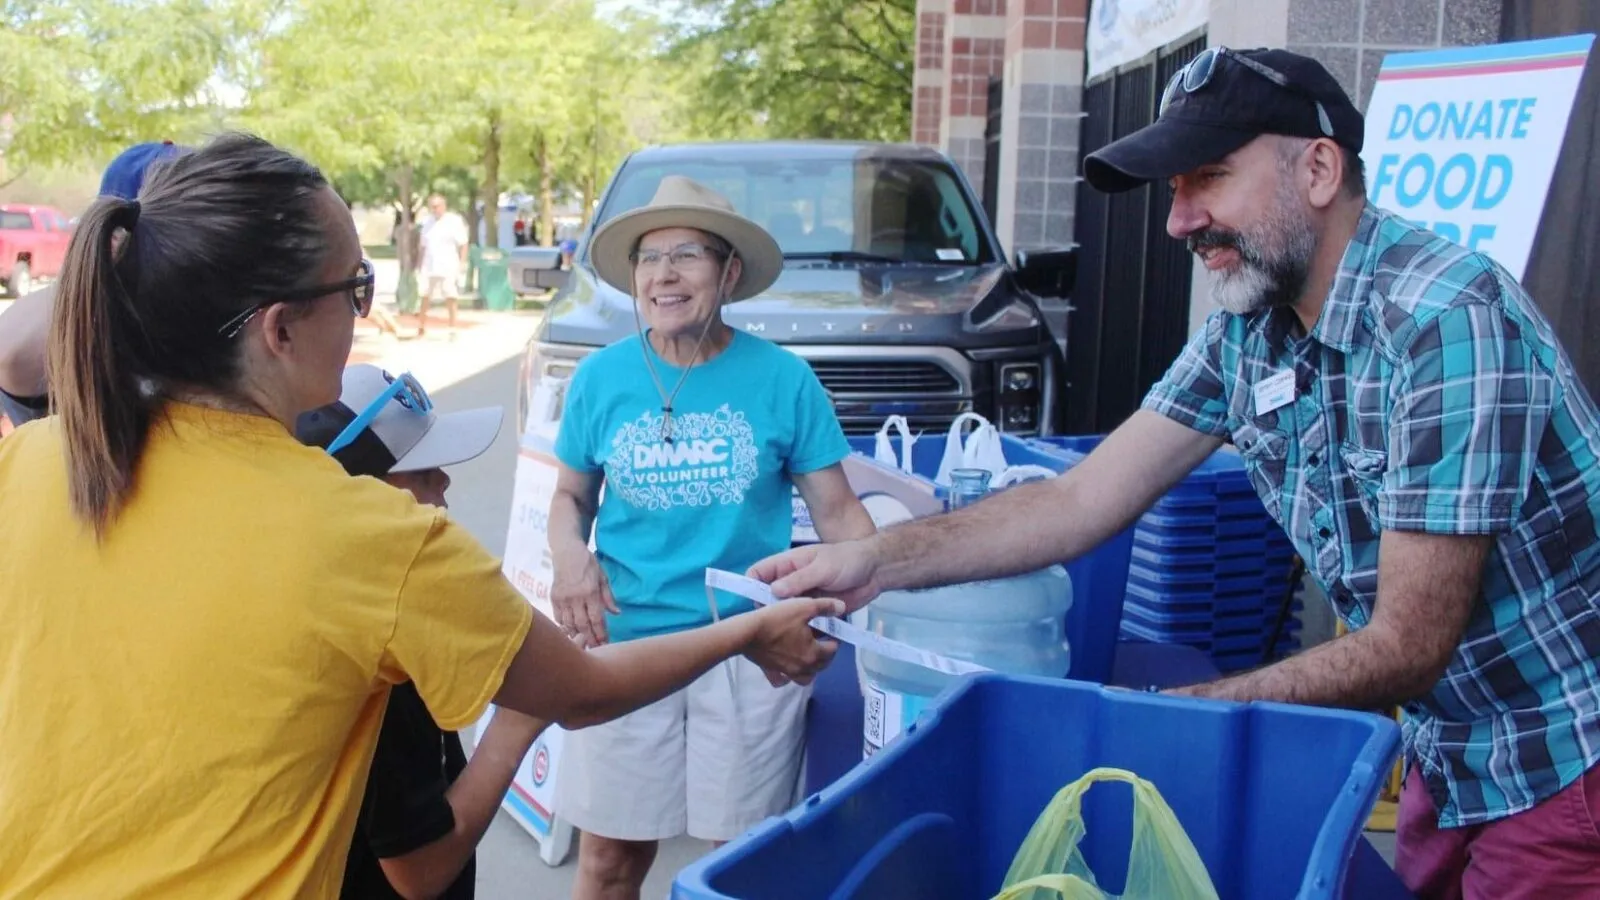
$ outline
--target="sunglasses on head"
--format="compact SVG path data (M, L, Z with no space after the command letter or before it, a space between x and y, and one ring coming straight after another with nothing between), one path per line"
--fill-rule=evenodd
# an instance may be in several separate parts
M425 415L434 408L423 386L408 372L394 379L388 388L369 403L330 443L327 448L329 455L334 454L353 443L375 420L389 402L394 399L404 408L418 415Z
M1181 93L1185 95L1197 93L1209 85L1224 59L1240 65L1278 86L1311 100L1315 104L1320 131L1328 138L1334 137L1332 123L1321 101L1291 80L1288 76L1273 68L1223 47L1207 48L1175 73L1163 92L1158 115L1164 115Z
M267 307L280 303L307 301L338 293L347 293L355 316L364 319L371 310L375 292L375 279L373 266L370 260L362 259L357 268L357 274L350 278L333 284L315 286L285 293L271 300L260 303L241 312L218 329L218 334L227 340L236 337L252 319Z

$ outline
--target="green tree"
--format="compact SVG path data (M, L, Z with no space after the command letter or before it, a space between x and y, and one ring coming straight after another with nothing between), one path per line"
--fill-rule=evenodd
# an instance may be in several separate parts
M349 184L369 183L377 176L390 188L387 199L401 213L400 263L405 276L414 269L414 218L430 167L446 162L471 121L471 110L461 104L452 32L463 28L449 8L427 0L303 0L281 11L277 26L263 42L247 121L264 136L297 150Z
M828 138L902 141L909 138L915 39L915 0L683 0L677 20L685 22L668 49L669 58L697 72L698 101L692 106L692 129L708 136L747 136L758 133L777 138Z
M475 173L480 182L469 194L479 195L484 207L487 245L499 246L498 202L505 168L504 158L512 128L529 113L524 107L535 92L523 59L530 48L547 44L557 24L550 15L552 4L513 0L459 0L451 9L458 21L470 21L473 26L469 34L461 35L463 43L457 47L462 63L453 70L459 102L468 114L457 144L463 162L471 161L461 174ZM469 222L474 225L476 217L469 215ZM555 6L565 8L572 4L562 3Z
M675 139L686 96L678 76L662 55L664 31L658 20L648 16L598 17L589 0L569 0L551 7L531 26L543 39L532 44L550 49L518 58L518 76L505 96L518 98L514 112L499 117L497 155L510 183L524 185L539 198L537 239L548 246L554 239L554 205L557 194L578 195L586 218L607 176L627 153L647 143ZM551 49L552 34L560 34L559 44Z
M225 125L233 112L227 92L233 76L249 66L244 59L252 50L251 36L259 32L274 13L274 0L8 0L0 5L0 148L10 179L32 167L47 167L102 159L136 141L163 139L190 142Z

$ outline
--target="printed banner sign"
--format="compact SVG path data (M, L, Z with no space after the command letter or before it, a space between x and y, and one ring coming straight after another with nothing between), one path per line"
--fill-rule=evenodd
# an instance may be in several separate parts
M1384 60L1369 103L1363 152L1370 200L1376 205L1412 220L1448 239L1491 256L1519 280L1523 277L1594 35L1579 35L1545 40L1389 55Z
M1095 0L1090 7L1086 38L1087 78L1091 79L1137 59L1206 26L1209 15L1210 0Z
M540 615L554 619L550 599L553 576L548 540L548 514L558 475L552 441L553 435L541 435L532 430L522 436L513 490L513 501L503 560L503 572ZM558 817L554 796L556 768L565 733L555 724L547 728L524 759L501 806L540 843L542 860L553 866L562 864L571 850L572 827ZM474 733L481 734L495 712L491 705Z

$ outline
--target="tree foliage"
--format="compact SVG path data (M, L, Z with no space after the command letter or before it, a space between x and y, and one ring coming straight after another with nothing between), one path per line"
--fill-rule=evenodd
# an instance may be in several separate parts
M915 38L915 0L685 0L677 18L686 23L672 42L670 56L699 74L695 126L704 133L799 138L828 138L903 141L909 137Z
M228 115L227 100L217 90L238 73L236 62L273 12L270 0L5 0L0 5L0 149L11 177L33 166L51 166L111 153L136 140L167 139L190 141L218 128Z
M914 0L693 0L600 15L593 0L101 0L0 0L0 183L28 168L101 162L131 142L164 138L189 143L226 128L247 128L300 152L322 167L351 202L393 205L409 217L428 190L442 189L460 204L476 197L491 216L503 191L526 191L539 198L540 238L552 239L552 210L562 198L578 199L586 216L608 175L625 155L644 144L699 139L782 137L904 139L909 131Z

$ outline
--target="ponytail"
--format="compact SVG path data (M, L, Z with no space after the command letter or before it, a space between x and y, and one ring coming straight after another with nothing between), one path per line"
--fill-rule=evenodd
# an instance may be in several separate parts
M138 231L139 202L108 198L96 202L80 221L68 249L49 328L48 353L52 401L63 434L70 500L75 514L103 537L133 488L134 474L150 429L154 402L141 387L147 373L140 350L149 346L130 292L117 271L117 258ZM119 230L123 247L116 246Z
M167 163L147 178L138 201L103 198L89 208L71 239L47 339L53 405L61 423L72 511L102 539L132 491L140 459L161 402L174 390L238 400L245 342L220 335L218 327L253 309L304 291L327 257L328 235L318 198L328 183L313 165L250 135L224 135Z

